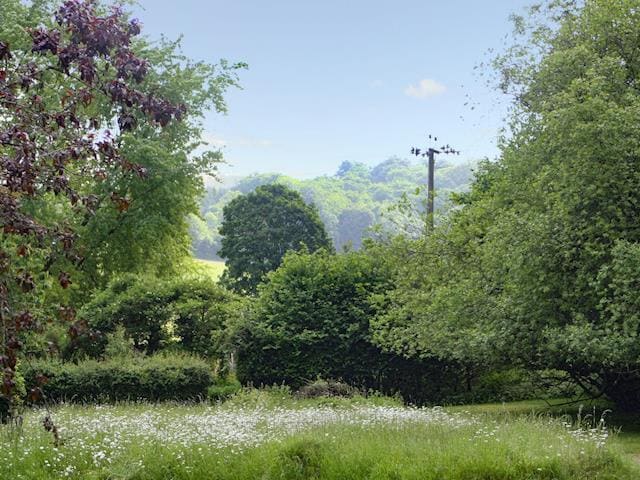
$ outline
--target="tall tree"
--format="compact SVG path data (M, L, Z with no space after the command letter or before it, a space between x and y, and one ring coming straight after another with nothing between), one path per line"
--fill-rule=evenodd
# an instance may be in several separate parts
M38 328L53 317L51 296L68 300L69 295L60 292L72 290L82 279L74 274L82 270L93 253L87 246L85 231L102 211L109 211L119 223L133 205L130 185L155 176L154 168L145 166L135 149L144 138L161 138L166 146L190 141L198 126L186 118L191 107L197 117L204 103L192 102L190 96L171 95L167 88L172 82L159 80L161 73L169 77L177 72L167 68L170 63L158 61L158 51L148 50L148 57L140 54L142 44L135 41L141 30L138 20L129 20L120 7L104 8L94 1L69 0L62 3L52 18L45 18L54 2L40 1L27 4L18 1L4 0L2 14L16 21L13 29L2 21L0 44L0 216L3 234L0 245L0 363L3 368L2 395L11 401L16 387L16 367L24 333ZM59 317L69 323L71 335L78 335L83 327L67 304L58 310ZM115 244L108 235L102 242ZM112 255L123 253L114 249ZM176 147L169 152L180 152Z
M81 187L84 194L95 196L94 212L90 217L66 209L63 203L50 198L40 207L59 222L63 220L73 226L76 236L76 248L82 252L83 262L74 268L74 277L83 284L83 289L73 293L85 298L95 287L102 288L113 277L124 272L142 272L162 275L179 269L181 261L191 253L187 220L189 215L198 213L198 200L204 192L202 174L214 174L222 153L209 149L201 140L203 133L202 119L207 111L226 112L223 95L227 88L237 85L237 70L245 64L230 64L223 60L216 65L193 61L181 53L180 41L152 41L138 35L130 40L130 49L137 55L148 60L146 76L136 85L139 91L153 94L186 106L187 112L180 121L159 129L138 120L135 115L128 118L129 123L124 130L115 125L107 97L97 95L92 104L93 115L112 130L121 150L128 160L145 168L146 178L123 175L115 168L105 167L99 176L84 181ZM14 55L31 52L31 40L27 30L43 25L51 25L58 2L54 0L42 0L27 3L16 0L0 0L0 38L11 44ZM64 82L71 83L70 79L58 79L58 83L42 86L43 91L54 91ZM116 190L121 198L118 210L111 208L110 196ZM96 2L96 11L107 12L108 8Z
M380 340L398 349L404 338L418 350L445 355L461 355L465 361L480 362L488 356L497 362L516 362L531 368L562 369L593 394L604 393L624 408L640 409L640 328L630 290L637 284L637 251L640 244L640 186L638 117L640 113L640 39L640 11L637 0L588 0L584 2L554 1L534 7L528 17L516 18L517 43L496 62L502 89L515 97L510 137L504 140L501 159L497 165L484 167L470 194L459 198L466 206L432 238L424 241L423 250L404 271L404 286L391 295L392 309L379 319Z
M223 280L236 290L253 293L265 274L276 269L287 251L305 248L314 251L323 248L331 250L332 246L315 206L306 204L298 193L282 185L262 185L253 192L236 198L224 207L223 222L219 232L222 236L220 255L226 259L227 267Z

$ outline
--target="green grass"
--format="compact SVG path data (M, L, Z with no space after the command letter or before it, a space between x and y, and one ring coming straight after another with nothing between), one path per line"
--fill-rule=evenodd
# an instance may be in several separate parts
M214 261L193 258L186 268L188 275L203 276L211 279L214 281L218 281L222 275L226 267L224 261Z
M570 418L574 421L580 416L587 423L597 422L603 415L607 426L615 432L613 443L617 445L626 453L640 459L640 415L629 414L617 412L611 403L603 400L589 400L573 402L568 399L554 399L552 400L531 400L516 402L468 405L447 407L447 411L454 412L468 412L479 415L485 415L493 417L502 417L536 415L547 415Z
M415 411L401 407L393 400L378 398L294 400L281 388L265 392L244 392L223 405L125 404L110 406L63 406L54 408L52 414L62 433L63 444L54 448L50 435L43 430L40 423L45 411L28 411L21 434L8 427L0 427L0 479L45 479L54 478L140 480L174 479L179 480L219 479L224 480L316 479L423 480L568 480L572 479L627 480L640 478L640 469L622 451L617 438L598 447L602 432L595 432L592 439L582 438L557 419L541 413L525 415L528 406L539 412L540 403L472 406L473 415L456 409ZM403 421L404 415L418 415L419 421ZM316 423L305 424L307 416L315 417Z

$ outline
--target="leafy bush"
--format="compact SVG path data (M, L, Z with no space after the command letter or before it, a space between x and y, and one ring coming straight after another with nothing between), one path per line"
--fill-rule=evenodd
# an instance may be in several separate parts
M350 384L374 387L374 378L382 364L381 351L369 342L368 320L375 308L369 300L370 295L383 289L388 280L387 273L370 257L357 253L337 255L322 251L311 254L291 252L285 256L282 266L269 276L269 282L261 288L254 321L247 325L239 337L238 376L242 382L260 385L286 384L296 389L319 376L327 378L341 378Z
M168 307L172 300L170 290L167 283L154 279L130 275L126 275L108 284L107 288L94 296L81 310L81 317L86 319L92 329L102 334L114 333L118 326L123 326L128 337L132 339L135 349L151 354L162 348L168 341L167 331L162 328L170 321L171 314ZM106 336L100 336L97 341L93 341L80 345L73 345L83 353L87 353L93 357L97 357L103 354L106 343Z
M119 359L134 357L133 341L127 337L124 327L120 325L121 326L116 327L115 331L106 335L106 344L104 354L105 358L112 359L121 358Z
M320 251L315 253L290 252L279 269L271 274L268 282L261 287L253 317L237 334L238 356L238 377L241 382L258 386L285 384L296 390L317 377L338 378L365 391L374 390L392 396L400 394L409 403L438 403L466 388L460 367L433 360L406 359L401 355L385 352L373 342L370 322L380 307L374 298L389 288L392 278L384 257L363 252L354 252L338 255Z
M111 283L108 288L96 295L81 311L82 318L86 318L92 329L108 335L123 327L127 338L131 340L136 350L152 353L170 346L203 356L221 356L224 350L225 337L221 332L243 314L243 300L207 279L190 278L167 281L127 275ZM93 357L99 357L105 353L107 337L102 334L98 341L76 346L80 353L86 353Z
M209 387L207 397L208 395L209 400L216 402L226 400L242 390L242 386L235 376L229 376L221 378L215 380L214 384Z
M141 400L154 401L177 400L193 400L206 397L208 388L212 382L212 376L208 364L203 360L195 356L171 354L148 357L133 357L125 362L120 359L111 359L103 361L87 360L76 364L38 360L31 362L23 371L28 388L35 386L38 373L44 375L48 380L43 389L45 401L106 401Z
M13 397L11 403L6 396L0 394L0 424L6 423L16 411L19 408L23 405L26 394L25 380L21 372L22 369L19 363L13 380L16 384L13 393Z
M302 387L296 392L296 396L303 398L334 397L344 397L349 398L359 393L358 389L339 381L329 379L328 380L319 379L311 383Z

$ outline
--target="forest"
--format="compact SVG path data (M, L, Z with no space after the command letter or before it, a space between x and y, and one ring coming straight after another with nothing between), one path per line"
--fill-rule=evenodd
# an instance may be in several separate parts
M413 237L421 235L421 224L416 215L410 216L409 212L424 212L424 191L427 181L427 167L425 163L394 157L381 162L373 167L367 165L344 161L335 175L302 180L279 174L255 174L237 179L229 184L210 184L201 203L200 214L191 217L194 255L199 258L214 260L219 260L220 236L218 230L222 222L223 207L236 196L253 191L257 186L274 183L283 184L299 192L305 201L317 206L322 220L336 250L341 251L346 247L360 250L364 238L396 235L402 233ZM437 164L436 175L439 191L437 199L437 209L440 216L445 216L447 210L452 207L449 197L451 193L461 193L469 189L475 163L449 163L442 161Z
M640 474L640 117L640 3L636 0L548 0L512 17L513 33L508 48L491 54L490 79L511 102L494 159L451 162L429 137L375 166L345 160L334 175L300 180L284 174L256 174L215 184L224 151L206 143L205 118L229 111L227 99L239 94L249 65L241 61L202 62L184 54L184 39L150 39L128 5L89 0L0 1L0 479L347 479L636 479ZM420 152L438 149L434 216L427 213L427 166ZM224 268L214 274L202 260L224 261Z

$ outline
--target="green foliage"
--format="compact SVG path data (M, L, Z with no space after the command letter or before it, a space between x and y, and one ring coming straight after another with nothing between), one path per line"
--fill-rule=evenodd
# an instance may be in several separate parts
M431 236L400 251L397 287L385 298L390 308L375 321L376 340L388 349L458 361L469 367L511 364L532 369L555 369L565 371L588 392L606 394L623 408L637 410L640 405L640 332L635 295L638 283L640 175L637 165L640 154L638 123L640 96L637 85L640 14L635 0L592 0L585 2L549 2L549 8L535 8L531 17L516 19L516 36L523 39L496 61L502 89L517 95L509 138L504 139L500 163L483 167L470 193L457 199L465 206Z
M24 404L27 394L26 386L24 377L22 373L23 369L19 364L15 375L12 380L16 383L15 391L11 398L7 398L6 396L0 396L0 425L1 425L16 417L16 415Z
M258 409L278 409L282 408L293 409L299 409L323 407L340 408L349 408L363 406L402 407L404 401L398 396L391 397L375 392L369 392L365 395L348 386L353 395L347 397L329 396L303 397L297 393L293 393L290 387L283 385L273 385L259 388L250 387L244 387L226 400L224 404L225 408Z
M345 383L331 379L325 380L320 378L305 385L298 390L295 394L300 398L338 397L344 397L349 398L359 393L358 390Z
M216 402L225 401L242 390L242 386L235 376L229 374L228 376L217 378L209 388L207 394L209 400Z
M371 389L392 395L399 394L408 402L417 403L440 402L466 388L462 379L462 371L457 365L428 360L412 360L393 353L385 353L373 343L370 322L380 307L376 299L391 286L391 273L384 257L373 252L354 252L338 255L320 251L315 253L293 252L287 254L280 268L269 275L268 282L262 285L252 318L238 330L236 337L238 360L238 377L242 382L257 385L285 384L296 389L319 377L338 379L358 388Z
M134 356L134 345L132 339L127 336L124 326L118 325L113 332L106 334L106 344L104 352L104 357L107 359L118 359L125 360Z
M167 281L130 275L111 282L108 288L94 296L92 300L83 307L81 314L88 322L91 328L105 334L113 333L120 327L124 328L127 339L131 340L136 350L150 354L164 348L171 347L214 358L221 358L228 352L226 329L231 328L243 318L246 302L232 293L227 291L205 278L189 278ZM73 346L94 356L102 355L105 347L105 337L97 341L88 341Z
M192 234L195 254L200 258L216 259L221 244L218 229L222 222L222 213L224 206L238 196L253 191L257 186L276 183L285 185L299 192L307 203L316 205L322 220L336 250L341 251L346 247L361 248L363 239L374 236L369 230L377 224L383 224L385 232L394 234L409 230L411 234L422 234L420 222L412 219L408 228L402 215L392 208L401 198L403 194L409 194L426 185L427 168L423 163L415 164L403 159L393 157L372 168L365 165L346 162L335 175L302 180L278 174L255 174L228 185L209 187L201 205L201 217L192 217ZM474 164L451 165L439 160L436 171L436 185L437 189L436 206L437 211L443 213L447 210L447 199L451 193L466 191L471 181L471 169ZM427 197L422 190L419 196L409 198L412 206L423 210L421 199Z
M268 272L275 270L280 264L286 252L306 248L312 251L322 248L331 249L330 243L323 225L314 206L306 204L298 193L282 185L267 185L259 187L253 192L236 198L224 207L224 218L220 231L222 238L220 255L226 259L227 269L223 276L223 281L238 292L255 293L257 286Z
M208 278L216 283L221 278L226 267L223 261L219 261L196 259L194 257L192 265L185 265L186 269L189 273L189 275L204 277Z
M110 283L106 289L96 294L91 301L84 305L80 315L88 321L89 327L103 334L113 333L120 325L125 328L127 336L133 340L134 347L139 351L144 351L151 354L165 346L169 340L169 335L164 326L170 321L171 313L167 307L171 303L172 297L166 283L147 277L140 278L134 275L126 275ZM81 345L94 356L102 354L106 339L96 341L89 341L87 345Z
M91 191L100 198L107 198L114 190L128 200L127 210L115 209L104 200L92 217L83 220L80 235L85 258L81 267L90 286L104 287L115 275L126 273L141 273L161 275L177 272L182 262L190 253L188 215L198 213L198 202L204 191L202 176L206 174L213 175L222 157L221 151L211 149L202 139L204 132L202 120L209 111L227 112L223 96L228 89L238 86L237 71L245 67L242 63L230 64L223 60L216 65L190 59L182 53L180 40L172 41L163 39L153 42L141 41L136 47L152 62L153 68L141 88L153 88L155 92L174 102L187 105L188 116L183 121L160 131L156 129L140 129L123 136L123 153L127 159L144 167L148 173L145 179L112 175L107 182L95 182Z
M162 129L148 123L141 117L137 118L137 127L128 132L110 128L117 136L123 158L144 168L147 174L144 178L128 174L115 165L103 171L81 176L77 169L70 172L70 185L82 198L86 197L96 204L88 211L72 207L59 195L48 195L28 201L39 222L45 225L63 225L75 234L75 245L82 260L63 267L72 277L72 288L67 292L53 291L36 299L43 307L58 303L80 303L86 300L96 288L104 288L109 281L123 273L146 273L154 275L167 275L178 271L183 260L191 254L188 217L199 212L199 198L204 194L203 174L214 175L222 153L202 142L204 132L202 121L211 110L220 113L227 111L223 96L227 90L238 86L237 72L247 66L243 63L231 64L223 60L216 64L192 60L182 53L180 40L136 38L132 47L134 52L149 61L149 74L135 87L142 93L154 92L155 97L186 106L187 111L182 120ZM29 30L53 23L53 12L60 2L56 0L41 0L26 2L15 0L1 0L0 5L0 38L9 43L18 59L31 50L32 42ZM101 122L101 128L113 126L114 112L108 95L95 95L90 113ZM50 98L57 103L62 89L75 87L75 80L70 77L66 86L63 80L40 85L38 95L46 100ZM38 272L47 262L47 258L32 258L32 268ZM110 1L99 1L99 9L106 10ZM43 281L55 284L55 270L51 278ZM123 201L114 206L114 197Z
M87 360L77 363L66 363L50 360L41 360L30 362L23 370L26 383L29 388L36 387L36 375L44 375L49 381L42 387L45 401L62 401L85 402L103 401L108 402L131 400L163 401L172 400L193 400L205 398L212 381L212 377L209 365L203 360L195 356L171 354L146 357L140 356L128 358L114 358L103 361Z
M327 378L341 378L350 383L361 384L376 374L378 350L369 343L368 319L374 310L369 301L370 295L385 288L388 278L384 269L364 254L352 253L338 256L322 251L311 254L291 252L285 256L282 266L270 275L268 283L262 285L256 308L256 320L247 326L240 344L238 372L241 381L269 385L284 382L296 389L319 375Z

